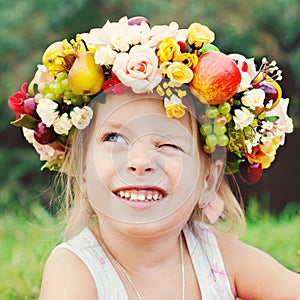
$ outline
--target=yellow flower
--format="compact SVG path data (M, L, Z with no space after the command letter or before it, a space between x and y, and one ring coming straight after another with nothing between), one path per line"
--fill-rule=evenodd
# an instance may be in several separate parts
M173 117L176 118L180 118L184 116L185 112L185 108L183 104L181 103L177 104L168 105L166 108L166 115L171 118Z
M194 54L188 53L181 53L183 54L179 54L175 59L177 59L175 60L184 64L188 67L193 69L194 68L195 68L198 62L198 57L197 55L193 53Z
M171 63L167 62L163 63L160 67L162 74L168 75L167 76L175 86L181 86L182 84L189 83L192 79L194 74L193 74L192 70L185 65L185 64L179 62L175 62Z
M188 30L188 41L190 45L193 45L198 49L214 41L215 36L213 31L212 31L206 26L199 23L194 23L192 24L191 24Z
M156 89L156 93L157 92L159 96L163 97L165 94L163 87L160 85L158 85Z
M166 95L169 97L173 94L170 88L169 87L166 91Z
M275 155L277 150L280 145L280 140L275 136L273 136L269 141L265 143L260 146L262 151L267 155Z
M170 38L165 38L159 45L159 49L157 53L157 55L159 59L161 62L165 62L173 60L180 52L180 47L176 41L174 39Z
M188 93L184 90L179 89L175 89L175 91L176 91L179 98L182 98L186 96L187 94Z
M48 71L50 76L55 77L57 74L66 70L64 58L60 56L60 54L55 53L49 57L49 62L45 63L45 67L46 67Z

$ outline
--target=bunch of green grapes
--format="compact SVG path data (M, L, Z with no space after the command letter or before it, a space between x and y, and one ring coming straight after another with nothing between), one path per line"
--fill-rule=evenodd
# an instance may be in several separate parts
M201 125L200 130L201 135L204 137L204 150L209 153L214 152L216 146L225 146L229 143L229 138L227 134L226 135L227 129L226 124L231 121L232 117L230 112L231 106L227 101L216 106L207 106L205 113L205 122Z
M38 89L39 92L42 96L44 98L55 101L59 103L64 103L68 105L79 106L83 104L84 102L88 102L89 101L89 97L84 95L79 95L74 93L69 86L68 81L68 74L65 72L61 72L59 73L58 73L55 79L50 83L43 83L39 84Z

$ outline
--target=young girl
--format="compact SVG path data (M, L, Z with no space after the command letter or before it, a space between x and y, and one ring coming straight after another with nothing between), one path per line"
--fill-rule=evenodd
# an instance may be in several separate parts
M292 131L292 123L286 113L288 99L281 99L281 89L275 79L281 76L273 61L270 65L265 59L260 69L256 68L253 61L237 54L224 55L212 43L215 34L202 24L194 23L186 30L179 30L177 24L150 27L148 20L141 17L129 19L125 17L115 24L107 22L105 26L77 36L75 41L54 43L46 50L33 82L9 99L9 105L16 113L14 124L23 127L25 136L46 162L44 167L61 172L68 216L65 242L57 246L46 262L39 299L236 299L300 299L300 276L286 269L266 254L239 241L236 234L243 231L244 221L243 213L223 174L239 172L245 182L251 184L259 179L262 169L268 168L274 159L277 148L284 143L284 134Z

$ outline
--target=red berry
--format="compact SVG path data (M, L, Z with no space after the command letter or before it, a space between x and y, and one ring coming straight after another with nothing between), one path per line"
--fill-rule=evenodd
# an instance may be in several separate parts
M150 28L150 23L148 19L144 17L138 16L137 17L133 17L128 20L128 25L141 25L141 24L143 21L147 23Z
M251 164L247 161L243 161L245 162L241 162L239 166L239 171L241 179L247 184L252 185L258 182L261 177L262 173L262 165L258 163L252 164Z
M47 144L54 142L57 138L57 135L54 130L53 127L48 127L41 121L35 126L34 131L34 137L37 142L44 145Z
M180 47L180 51L182 52L186 52L187 48L187 47L186 43L182 41L179 41L177 42Z
M241 67L241 71L246 72L248 71L248 64L244 61L243 60Z

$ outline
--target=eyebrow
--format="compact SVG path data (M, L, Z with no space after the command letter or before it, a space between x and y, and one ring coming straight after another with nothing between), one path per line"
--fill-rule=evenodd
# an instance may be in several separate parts
M121 123L116 121L107 121L109 122L104 122L102 126L103 127L108 128L119 129L125 126L124 125L124 124Z

